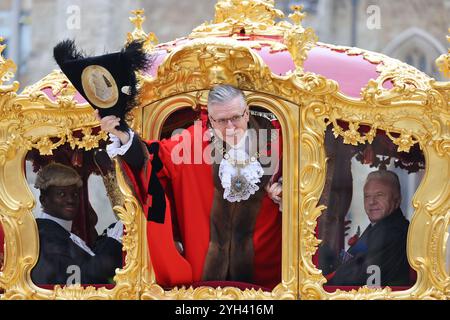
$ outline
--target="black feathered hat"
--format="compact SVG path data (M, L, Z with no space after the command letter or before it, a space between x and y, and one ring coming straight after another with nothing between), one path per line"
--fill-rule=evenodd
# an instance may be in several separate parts
M128 127L124 120L125 114L138 104L138 96L136 72L145 70L151 62L151 58L145 52L143 48L143 42L138 41L134 41L129 44L120 52L91 57L87 57L77 49L73 40L66 40L59 43L54 49L54 58L61 69L80 94L96 109L98 109L101 117L112 115L122 118L118 130L126 131Z

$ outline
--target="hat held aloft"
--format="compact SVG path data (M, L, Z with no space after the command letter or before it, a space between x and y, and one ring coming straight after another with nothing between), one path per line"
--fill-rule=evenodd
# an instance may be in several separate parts
M147 69L152 60L150 56L146 54L143 46L143 42L134 41L129 44L120 52L91 57L85 56L82 52L78 50L73 40L66 40L59 43L54 49L54 57L63 72L81 95L90 103L93 108L98 109L101 117L112 115L118 116L121 120L118 130L127 131L128 127L124 121L126 113L134 108L138 103L138 83L136 72L141 72Z

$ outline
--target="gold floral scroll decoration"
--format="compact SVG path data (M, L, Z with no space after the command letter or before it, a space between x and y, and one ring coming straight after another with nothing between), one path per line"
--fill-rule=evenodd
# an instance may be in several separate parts
M445 77L450 78L450 48L447 54L445 54L441 55L436 61L436 65L437 65L440 71ZM450 41L450 36L447 36L447 39L449 43ZM449 34L450 32L450 27L448 30Z
M370 131L364 134L359 132L360 126L362 124L355 122L348 122L349 126L348 130L344 130L337 122L337 119L335 119L326 121L327 125L332 125L333 128L332 131L335 137L335 138L342 137L344 144L348 144L356 146L360 144L364 144L367 143L371 144L375 138L378 130L384 130L387 136L391 139L394 144L398 146L398 152L409 152L412 147L417 143L419 143L419 141L413 137L413 135L405 130L402 130L399 137L394 137L389 130L383 129L376 124L370 126Z
M307 58L307 54L313 47L317 42L318 38L313 29L309 28L305 29L301 23L307 14L302 12L304 6L297 6L295 5L291 7L294 13L288 16L295 23L284 36L284 41L292 57L296 66L296 72L303 73L303 64Z
M19 87L19 83L15 82L11 85L2 85L6 82L8 82L14 78L17 67L14 62L10 59L5 59L3 56L3 52L7 45L1 44L4 40L4 38L0 36L0 94L8 92L16 92Z
M234 34L243 34L247 35L254 34L259 34L282 35L282 30L275 27L275 19L284 17L283 12L275 8L274 0L220 0L216 5L215 21L211 22L206 22L193 30L190 37L193 38L216 36L230 36Z
M127 34L127 39L126 43L128 44L135 40L140 41L144 41L144 47L147 51L151 51L158 43L158 39L153 32L148 34L143 30L143 23L145 22L146 18L144 14L146 10L142 9L130 11L134 16L129 18L129 19L135 27L135 29Z

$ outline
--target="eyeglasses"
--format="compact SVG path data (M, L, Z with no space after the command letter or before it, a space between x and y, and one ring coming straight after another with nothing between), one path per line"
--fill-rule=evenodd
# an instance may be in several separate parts
M247 110L245 110L242 115L238 115L230 118L224 119L220 119L216 120L211 116L209 114L209 118L216 123L221 126L225 126L230 121L234 124L235 124L239 123L247 112Z

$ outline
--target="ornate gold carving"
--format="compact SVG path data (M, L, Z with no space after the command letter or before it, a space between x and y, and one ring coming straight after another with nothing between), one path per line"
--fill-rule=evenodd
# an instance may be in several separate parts
M175 288L170 291L164 291L161 287L154 285L146 291L141 297L143 300L158 300L162 299L166 300L170 299L171 300L225 300L266 300L281 299L279 298L274 298L273 294L265 291L252 289L247 289L244 291L234 287L216 288L206 287L202 287L194 289L193 287L187 288L183 287L179 288Z
M141 219L144 215L141 207L129 186L122 171L118 160L115 160L115 169L117 176L118 185L123 195L124 199L123 205L114 207L114 209L123 223L125 228L123 239L123 250L127 252L125 259L125 266L122 270L118 270L114 279L117 284L115 289L116 291L115 295L117 299L137 299L140 292L140 255L142 255L142 242L139 237L142 227Z
M127 253L123 269L117 270L114 279L116 284L113 289L99 288L97 289L91 286L84 288L80 285L68 286L55 286L53 290L45 290L32 284L28 274L37 260L37 245L38 241L36 232L34 219L30 211L32 207L28 203L26 208L22 207L19 215L4 216L2 211L2 223L8 240L6 253L13 253L7 257L3 272L0 275L0 285L7 290L1 299L49 299L53 300L70 299L122 299L138 299L140 290L139 284L140 280L140 245L139 236L142 225L139 218L143 216L141 208L127 184L117 161L115 165L118 184L124 198L123 206L114 207L124 225L126 231L123 237L123 248ZM12 164L23 166L22 158ZM1 190L9 190L2 182ZM0 172L5 171L5 166L0 166ZM12 196L17 198L17 194ZM4 207L5 205L0 203Z
M194 29L190 36L192 38L216 36L230 36L234 34L259 34L282 35L281 29L276 31L275 27L275 19L284 17L284 13L279 10L275 9L273 0L219 0L216 6L216 13L214 23L206 22L200 26Z
M312 132L324 132L324 124L332 124L334 133L343 137L345 143L351 144L366 143L371 143L375 135L377 129L384 130L387 134L399 147L398 151L408 152L412 144L419 143L429 156L427 160L427 173L434 165L448 172L448 165L443 164L448 161L448 154L442 150L447 147L434 147L430 141L436 141L436 146L448 145L448 130L444 124L448 122L448 113L442 112L447 103L444 98L434 99L437 103L432 105L411 103L407 92L402 98L407 107L402 108L400 104L392 104L390 108L370 108L366 104L344 97L339 93L335 99L328 96L321 107L315 102L307 109L312 121L305 121L305 134ZM420 250L412 251L413 244L408 243L409 256L428 256L425 266L432 265L434 269L420 268L418 264L411 263L425 279L430 279L431 274L439 275L441 284L445 274L441 265L444 258L439 258L438 251L443 235L443 230L431 232L425 231L423 226L428 223L431 211L439 219L448 214L448 206L440 201L430 206L420 206L419 202L427 202L427 199L436 199L436 194L440 194L439 199L445 199L448 192L444 186L437 188L435 183L433 192L427 188L433 189L432 183L433 179L440 179L441 183L447 184L442 178L438 178L438 174L426 179L416 195L414 205L416 211L409 233L433 234L429 249L427 249L427 241L423 241L418 237L411 240ZM437 280L432 284L435 288L433 293L422 289L431 286L424 281L419 283L414 295L409 292L392 292L388 290L362 289L348 293L340 291L330 294L324 294L319 286L308 280L305 285L313 298L317 297L333 299L411 299L431 297L433 295L443 295L444 289L440 286L436 286ZM324 153L320 153L307 162L313 167L325 167ZM307 145L302 145L303 157L307 158L308 154L315 155L315 150ZM370 131L364 135L359 134L358 127L363 123L370 126ZM349 122L349 130L344 130L337 125L337 120L343 120ZM314 278L317 274L315 269L309 271L307 278ZM323 137L321 137L314 145L323 145ZM320 175L319 181L325 184L325 176ZM314 193L307 192L304 196L313 197ZM394 132L401 134L398 138L392 137ZM435 117L436 110L440 110L439 116ZM436 132L440 132L438 140ZM434 112L427 110L432 107ZM434 211L439 208L444 211ZM305 290L301 287L301 294Z
M195 288L191 287L187 288L184 286L180 288L176 287L169 291L166 291L154 282L154 278L150 281L148 281L146 276L143 281L144 285L144 290L141 298L145 300L161 300L186 299L203 300L207 299L234 300L275 300L292 300L296 298L296 294L291 289L295 287L296 275L296 270L291 270L289 281L284 281L271 292L252 289L240 290L234 287L215 288L209 287L203 287Z
M336 118L330 116L331 120L326 120L327 124L332 124L333 128L332 130L334 135L336 138L340 136L343 137L344 144L349 144L357 146L359 144L363 144L367 143L371 144L376 136L377 130L382 128L377 125L371 126L369 132L362 134L358 131L360 127L360 123L356 122L350 122L348 131L343 129L338 125ZM411 148L419 141L412 136L411 132L407 132L406 130L402 130L400 136L396 138L388 131L386 131L386 135L392 140L394 144L398 146L398 152L409 152Z
M274 113L277 118L284 126L283 134L290 147L286 147L287 152L283 158L283 167L288 169L288 163L293 164L283 181L283 193L290 196L286 197L283 206L287 210L283 215L283 229L284 241L282 257L282 282L270 292L251 290L240 290L236 288L219 288L215 289L210 287L190 288L183 287L165 291L156 283L153 272L144 276L142 299L294 299L298 298L297 291L298 281L297 254L299 245L298 240L298 229L293 226L299 225L297 212L298 202L296 195L298 191L294 181L291 177L298 176L297 167L298 159L297 154L299 153L296 133L298 129L291 121L299 117L297 106L265 94L246 92L247 101L250 106L255 105L265 108ZM199 101L205 103L203 96L209 91L195 91L171 96L145 107L143 121L146 124L152 123L143 130L143 138L151 140L158 139L164 123L171 114L183 108L195 108ZM151 263L146 259L148 265L151 271Z
M213 84L226 83L237 85L243 89L268 93L298 103L303 99L299 96L292 94L299 90L306 95L337 91L338 87L335 81L328 80L321 76L309 72L298 76L293 74L285 76L280 76L273 74L263 61L261 57L243 43L232 39L214 38L210 39L196 39L186 45L171 52L159 68L157 78L144 80L142 97L143 101L150 102L161 100L172 95L176 92L186 92L209 89Z
M326 173L326 161L324 148L320 133L325 131L326 127L325 123L320 123L316 119L322 117L326 111L325 105L318 101L313 102L301 109L300 128L300 174L299 179L300 193L300 232L299 236L302 240L300 244L299 271L299 291L301 299L323 299L322 285L325 281L320 272L313 263L312 258L315 253L320 242L315 235L315 231L317 224L317 219L325 208L324 206L317 206L320 196L321 191L324 186L325 180L317 179L317 177L324 177Z
M294 23L294 26L286 33L284 37L284 41L295 63L296 67L296 72L303 73L303 66L305 59L306 61L308 51L311 50L318 40L313 29L309 28L305 29L301 24L302 20L305 18L306 14L302 13L303 6L291 6L294 13L289 16Z
M429 266L430 270L431 279L435 288L443 292L447 291L449 295L450 283L450 275L446 270L445 257L446 255L444 250L446 246L446 237L441 235L447 235L450 218L450 211L448 208L446 212L439 212L432 217L431 232L431 237L428 248L431 258L431 262Z
M411 66L396 59L391 58L385 55L357 48L325 44L319 42L317 46L328 48L351 56L355 55L359 55L369 62L377 65L376 71L380 74L377 78L369 81L366 87L362 89L361 94L362 98L370 105L375 107L391 105L397 103L406 99L412 103L425 104L430 102L432 93L428 90L432 89L432 79L426 74ZM393 88L389 89L385 86L389 80L392 84Z
M296 298L296 295L289 289L295 281L295 277L287 283L283 283L278 286L271 292L267 292L260 289L256 290L252 289L241 290L234 287L215 288L209 287L203 287L195 288L191 287L187 288L184 286L180 288L176 287L170 291L166 291L155 283L147 286L141 298L145 300L212 300L292 300Z
M148 34L144 31L142 26L146 19L144 15L145 12L144 9L134 10L130 12L135 16L129 18L132 23L135 27L134 32L128 33L127 38L127 44L128 44L135 40L144 41L144 47L148 52L152 51L154 47L158 44L158 39L154 33L150 33Z
M48 155L59 146L68 142L72 148L83 148L87 150L97 147L100 141L107 138L106 133L93 134L93 128L98 126L91 107L85 103L80 105L74 98L76 91L60 72L55 71L38 83L25 89L20 95L16 94L19 84L8 87L2 85L0 93L0 218L5 235L6 252L4 265L0 274L0 286L6 290L1 299L87 299L91 298L102 299L138 299L137 295L140 270L137 256L139 251L138 232L132 232L141 225L132 219L141 215L140 206L136 209L127 195L128 189L121 189L125 199L124 208L116 207L123 219L127 232L124 238L124 248L127 252L126 266L115 277L116 285L113 290L75 287L54 288L56 290L44 290L31 283L30 272L38 258L38 238L36 224L31 211L36 204L25 179L24 160L29 149L36 148L43 154ZM1 59L0 68L3 72L12 66L12 62ZM119 172L118 179L120 187L123 179ZM47 96L43 91L48 89L51 96ZM80 131L80 137L74 135L74 131Z
M63 89L67 88L74 93L76 90L64 74L59 70L55 70L46 76L37 83L27 87L22 91L21 95L28 96L34 102L38 101L42 98L47 98L42 101L51 101L47 95L42 91L47 88L51 90L52 95L56 97L62 93ZM73 93L72 97L75 95Z
M224 22L228 20L234 20L243 22L247 19L254 22L269 23L273 22L277 18L281 18L285 15L279 10L275 9L273 0L246 0L242 1L234 0L220 0L216 5L216 9L215 22L218 23Z
M437 65L440 71L445 77L450 78L450 48L447 54L445 54L441 55L436 61L436 65ZM447 36L447 39L449 43L450 41L450 36ZM448 31L450 34L450 27Z
M397 138L393 137L389 131L386 132L386 133L388 137L392 140L394 144L399 146L398 150L396 151L401 152L409 152L411 147L420 141L418 141L418 140L413 137L411 133L408 133L404 131L401 133L400 137Z
M115 170L111 170L111 172L109 172L105 175L102 175L102 179L104 183L106 191L112 207L119 206L123 204L124 202L124 198L123 194L117 186L118 186L117 177Z
M360 127L360 123L349 123L349 130L343 130L337 123L336 117L331 120L333 127L332 131L335 137L342 136L344 140L344 144L349 144L354 145L363 144L367 142L372 143L376 135L376 128L372 127L368 133L363 135L358 131Z
M99 141L108 139L106 133L102 132L96 136L92 134L92 128L98 125L91 107L85 103L81 105L75 100L76 90L60 71L54 71L39 82L32 86L25 88L20 95L12 95L1 96L0 100L4 103L0 106L4 113L1 119L7 119L13 121L10 130L14 131L8 138L8 147L24 147L28 150L35 148L43 155L51 155L52 151L65 143L69 143L72 148L80 148L88 150L98 147ZM74 131L80 128L83 136L79 139L73 135ZM53 96L54 100L44 93L43 89L49 89ZM10 98L5 100L5 96Z
M392 290L388 287L383 289L379 289L371 288L364 286L357 290L354 289L348 292L338 290L333 294L329 297L333 300L393 300L392 294Z
M13 79L16 71L17 67L14 62L10 59L5 59L2 54L6 47L6 45L1 44L4 40L4 38L0 36L0 94L11 92L16 92L19 87L19 83L15 82L11 85L4 85L5 82L8 82Z
M61 286L56 286L53 292L53 298L56 300L77 300L86 299L86 297L90 297L97 295L97 291L95 287L89 286L85 288L84 288L80 285L70 285L72 286L67 286L62 288ZM105 296L104 299L106 298Z
M379 77L369 82L359 100L340 93L336 82L314 74L297 72L284 76L274 75L253 49L269 43L213 38L238 33L244 28L247 35L254 34L282 36L296 27L286 22L275 24L274 20L279 14L273 7L273 1L219 1L215 24L203 24L190 35L196 39L172 50L160 66L156 78L144 78L142 105L144 110L137 108L132 113L133 128L140 130L145 138L157 138L162 125L171 113L183 107L194 107L203 100L196 94L206 92L215 83L232 83L245 90L250 103L266 107L274 113L282 125L285 152L283 157L286 179L283 185L283 249L282 282L271 293L252 290L241 291L235 288L181 288L165 291L156 284L146 245L145 216L116 162L117 183L124 198L123 205L114 208L126 226L127 233L123 241L127 255L126 266L115 275L116 286L112 290L75 287L61 288L51 291L38 288L31 283L29 274L37 259L37 233L31 210L35 203L24 178L23 163L28 148L34 147L47 154L64 141L75 147L93 148L106 137L103 132L95 137L91 130L98 125L89 105L76 103L74 89L58 71L17 95L18 83L8 86L2 84L12 78L15 69L12 62L1 57L4 47L0 47L0 219L6 235L5 265L0 273L0 286L6 289L3 299L57 299L62 298L91 299L207 299L448 299L450 295L450 279L444 268L443 243L449 223L450 129L450 83L434 81L415 69L394 59L359 49L317 44L352 55L361 55L367 60L378 65ZM398 151L407 151L418 142L426 158L426 174L413 199L414 215L410 225L407 250L411 266L419 273L417 282L410 290L395 292L388 288L378 289L361 288L350 292L326 293L322 286L327 282L311 260L320 242L315 235L317 220L324 208L318 204L325 182L327 168L324 141L325 130L329 124L348 144L371 143L378 129L385 131L398 147ZM137 32L128 39L149 39L142 31L142 12L137 11L135 24ZM86 140L73 139L73 130L84 130ZM363 124L372 129L362 136L358 130ZM338 120L349 123L348 131L338 127ZM56 99L50 98L41 91L49 87ZM297 66L302 65L302 53L295 57ZM295 53L294 47L305 48L295 42L289 49ZM388 90L384 84L390 80L394 87ZM285 49L282 44L274 48Z

